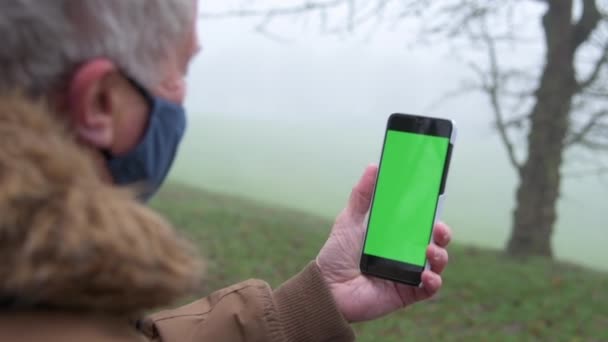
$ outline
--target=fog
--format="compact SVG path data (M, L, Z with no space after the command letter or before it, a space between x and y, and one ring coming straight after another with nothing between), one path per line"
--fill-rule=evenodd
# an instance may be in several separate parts
M471 73L447 46L418 46L407 43L411 34L407 29L382 30L369 37L364 34L346 37L317 35L314 29L293 29L285 34L287 41L281 43L253 31L255 20L201 20L199 30L203 51L190 68L188 105L190 124L188 134L172 176L173 180L215 191L243 196L272 205L294 208L332 218L341 210L352 187L367 164L378 162L386 118L392 113L399 112L439 116L453 119L458 123L459 135L448 186L448 197L444 219L452 225L458 242L502 249L508 237L516 180L515 174L492 127L492 114L485 98L477 94L466 95L435 105L443 95L457 88ZM608 187L595 177L584 179L570 179L565 182L559 212L560 217L554 241L558 258L606 270L606 224L600 220ZM278 31L284 33L279 24Z

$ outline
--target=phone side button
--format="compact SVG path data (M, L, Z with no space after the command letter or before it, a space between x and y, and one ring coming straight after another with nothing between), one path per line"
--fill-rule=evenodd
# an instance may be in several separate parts
M445 192L449 170L450 169L452 153L453 149L453 144L449 144L448 151L446 157L445 165L441 183L440 191L440 195L443 195Z

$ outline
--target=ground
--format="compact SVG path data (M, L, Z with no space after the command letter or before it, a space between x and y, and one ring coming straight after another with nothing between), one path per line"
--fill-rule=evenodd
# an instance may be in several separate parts
M445 286L440 295L432 301L412 307L380 320L355 326L360 341L536 341L608 341L608 275L572 265L559 264L545 258L526 261L508 259L501 252L456 245L450 247L451 261L444 278ZM329 233L331 222L292 210L273 208L236 198L172 184L154 201L153 205L169 218L175 226L196 243L209 266L202 295L249 278L261 278L276 286L296 273L313 259Z

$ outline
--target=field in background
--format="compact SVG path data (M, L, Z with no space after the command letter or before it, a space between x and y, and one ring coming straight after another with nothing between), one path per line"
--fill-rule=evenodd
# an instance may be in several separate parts
M247 119L234 117L221 119L217 117L195 115L190 118L191 124L172 176L175 181L221 193L231 194L276 206L293 208L314 214L331 220L341 210L352 187L367 164L378 160L385 123L384 117L366 118L354 116L348 119L304 117L297 119L289 118ZM444 218L454 227L456 240L464 244L502 249L508 236L514 194L515 178L492 131L460 124L459 140L456 149L448 186L448 198ZM560 220L553 240L558 258L608 271L608 253L605 248L606 238L605 208L608 185L603 185L594 178L586 180L577 179L566 182L560 204Z
M451 264L445 276L445 287L440 296L431 302L413 307L376 322L356 326L360 341L440 340L445 341L526 341L531 340L562 341L608 341L608 275L580 268L539 259L524 264L506 259L500 254L492 251L455 245L451 249ZM331 224L328 220L290 210L277 209L234 197L219 195L173 184L168 186L152 205L168 216L171 221L196 243L209 263L206 285L200 292L207 295L210 291L253 277L261 278L276 286L297 272L313 259L328 234Z

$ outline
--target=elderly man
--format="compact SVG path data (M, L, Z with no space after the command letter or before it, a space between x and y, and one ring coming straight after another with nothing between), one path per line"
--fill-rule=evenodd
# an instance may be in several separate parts
M349 323L374 319L434 295L443 284L440 275L447 263L446 247L451 237L448 227L438 224L428 255L432 268L423 274L423 288L412 288L361 276L357 267L365 228L364 223L378 169L370 165L354 189L346 209L341 213L320 255L299 274L274 290L262 281L252 280L229 287L184 307L141 318L152 308L166 307L196 288L202 267L188 245L180 239L166 221L142 204L155 193L168 173L186 125L186 116L182 105L186 92L185 78L189 62L199 49L195 29L197 2L193 0L3 0L0 9L0 196L0 341L348 341L354 338Z

